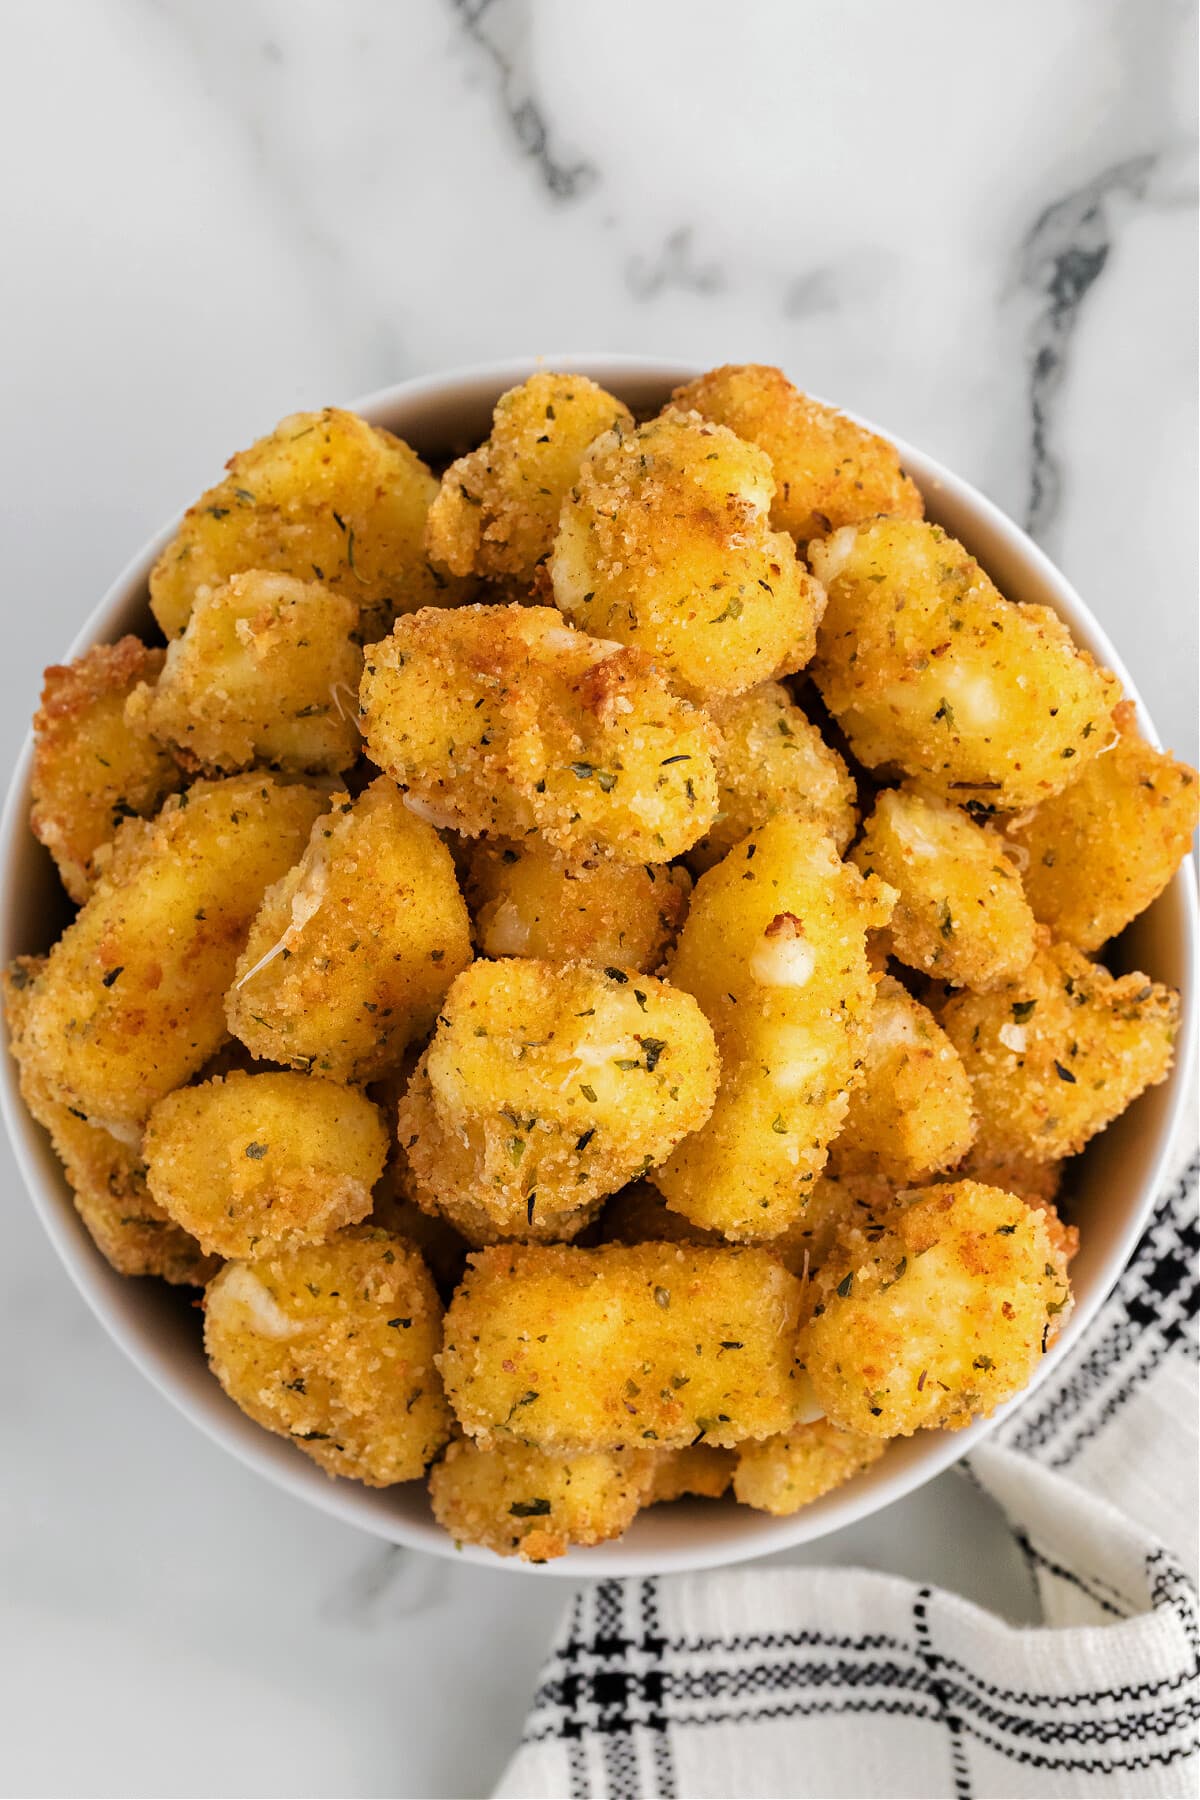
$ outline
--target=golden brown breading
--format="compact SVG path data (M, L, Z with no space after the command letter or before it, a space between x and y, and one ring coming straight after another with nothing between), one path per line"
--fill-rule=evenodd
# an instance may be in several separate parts
M399 1179L394 1178L393 1165L389 1164L375 1191L371 1222L404 1239L418 1250L429 1268L441 1295L447 1299L462 1279L470 1246L446 1218L425 1213L404 1191Z
M953 1174L952 1179L970 1179L1015 1194L1030 1206L1045 1209L1053 1206L1062 1190L1065 1160L1036 1161L1016 1150L989 1145L975 1144Z
M935 797L906 787L881 791L851 857L861 872L874 872L897 891L899 897L883 940L889 950L903 963L953 985L987 993L1020 973L1034 954L1039 936L1034 916L1024 893L1020 873L999 835L975 822L965 811Z
M442 1307L421 1256L401 1240L372 1226L356 1226L337 1234L329 1243L278 1252L254 1261L228 1263L208 1287L205 1300L205 1346L213 1372L230 1398L261 1426L292 1441L332 1476L348 1476L376 1488L419 1478L448 1438L451 1420L435 1364L442 1332Z
M698 1444L668 1451L652 1458L652 1488L642 1504L646 1506L669 1503L684 1497L719 1499L727 1492L732 1482L737 1455L733 1450L704 1444Z
M760 447L772 460L776 489L770 515L775 528L790 532L800 543L880 514L919 519L923 513L922 496L902 468L895 447L846 416L798 391L776 367L750 364L721 366L675 390L671 401L676 408L696 411Z
M722 1082L712 1116L652 1177L672 1207L698 1223L742 1239L774 1238L796 1222L846 1113L850 1085L865 1047L875 984L866 956L866 931L887 921L891 891L839 861L833 843L818 826L781 812L699 879L669 970L670 981L696 996L714 1028L722 1062Z
M398 1061L407 1043L427 1032L451 980L470 960L469 923L448 850L430 825L412 815L392 784L381 776L351 803L348 794L333 795L330 811L316 822L301 860L264 896L227 998L229 1028L258 1056L346 1081L372 1080Z
M496 401L491 434L483 444L447 468L427 520L426 544L431 556L458 575L531 582L537 567L552 547L564 498L577 477L585 450L604 431L633 429L633 417L621 402L584 376L539 371Z
M242 775L222 781L198 782L166 805L154 821L128 820L120 828L96 891L54 947L32 990L26 1039L28 1057L50 1096L133 1144L153 1103L197 1073L225 1038L224 995L262 894L296 859L325 797L305 785L286 785L267 775Z
M688 852L688 864L697 874L712 866L740 840L782 810L823 826L842 854L853 836L857 821L855 784L840 756L825 741L781 684L768 682L728 700L712 702L706 709L722 734L716 759L719 813L708 833Z
M887 1442L879 1437L842 1429L823 1418L793 1426L790 1431L756 1443L745 1444L738 1448L733 1483L735 1497L742 1503L776 1516L789 1516L863 1472L883 1456Z
M998 1189L965 1180L904 1194L879 1228L845 1240L817 1279L823 1300L802 1334L800 1350L815 1396L830 1422L844 1429L886 1439L936 1425L956 1429L991 1411L1026 1385L1047 1345L1060 1329L1071 1302L1065 1261L1055 1246L1042 1213Z
M791 1226L779 1235L759 1240L759 1247L771 1253L792 1273L806 1280L826 1259L839 1235L847 1230L864 1226L894 1202L895 1185L879 1177L862 1175L838 1177L827 1172L805 1187L801 1208ZM720 1247L727 1242L721 1232L701 1227L669 1207L663 1195L647 1180L635 1181L607 1201L597 1223L598 1242L632 1245L649 1242L670 1242Z
M715 731L705 716L671 693L657 668L641 652L599 642L574 631L550 607L480 607L426 611L399 621L391 637L368 650L361 694L368 754L409 792L409 805L435 823L473 836L488 833L518 838L535 829L573 861L599 853L624 863L664 862L684 851L708 828L716 812Z
M339 1227L360 1222L372 1211L372 1190L384 1167L389 1137L378 1109L357 1090L291 1071L270 1071L251 1074L234 1073L168 1094L151 1112L142 1144L150 1191L160 1206L208 1250L227 1258L243 1258L328 1240Z
M682 1137L707 1119L717 1089L718 1064L712 1032L696 1000L651 977L621 969L512 959L476 962L456 980L443 1001L436 1032L399 1109L398 1133L413 1180L412 1194L426 1210L445 1213L470 1240L568 1237L587 1223L602 1198L669 1154Z
M356 603L317 583L262 571L248 571L198 594L186 626L168 649L165 667L155 686L138 686L127 705L126 719L162 743L174 746L188 765L208 772L231 773L258 763L293 772L339 772L357 760L360 742L356 711L363 652L351 636L359 620Z
M562 612L587 631L647 650L659 660L680 690L696 700L731 694L803 667L812 657L824 596L796 555L791 538L770 528L768 510L775 489L769 461L761 451L694 414L672 412L628 434L608 433L589 449L563 511L549 566L556 601Z
M166 636L173 639L183 630L197 596L252 568L320 581L351 601L360 614L364 642L386 632L395 616L429 605L456 605L471 589L429 560L423 547L426 516L437 491L437 480L404 441L345 410L330 408L288 416L269 434L229 460L227 475L188 510L176 537L162 553L150 576L151 607Z
M440 1365L452 1405L465 1431L485 1445L515 1439L557 1453L628 1446L677 1448L699 1440L726 1446L788 1428L794 1419L797 1394L793 1350L800 1305L800 1284L766 1253L755 1249L650 1244L585 1250L561 1245L509 1245L477 1252L447 1313L445 1343Z
M971 1081L979 1126L977 1147L981 1156L1019 1155L1050 1162L1077 1152L1148 1087L1164 1081L1170 1071L1179 1014L1179 995L1136 972L1114 979L1107 970L1067 944L1042 950L1019 977L991 995L956 995L941 1012L941 1024L959 1052Z
M1065 1160L1038 1162L1018 1152L974 1147L949 1180L971 1179L1016 1195L1030 1207L1041 1211L1052 1241L1067 1263L1078 1253L1080 1242L1079 1228L1062 1217L1056 1204L1064 1183Z
M1118 933L1162 892L1190 847L1200 811L1200 783L1196 771L1167 753L1157 751L1138 735L1133 703L1122 702L1113 713L1117 736L1068 789L1007 824L1010 854L1020 858L1026 892L1036 917L1051 927L1056 936L1093 952Z
M1012 809L1033 805L1068 786L1110 737L1109 717L1120 693L1116 678L1075 646L1065 623L1047 607L1007 602L967 550L938 527L919 521L885 520L842 530L809 546L809 561L829 594L812 672L827 705L849 738L854 753L869 769L893 764L951 800Z
M203 1286L220 1266L218 1257L205 1256L196 1240L174 1223L149 1195L144 1162L138 1149L120 1141L53 1098L23 1055L23 1036L32 985L47 959L20 956L3 973L4 1002L13 1054L18 1063L21 1095L33 1118L47 1131L71 1187L77 1212L100 1252L117 1272L130 1276L156 1276L176 1285Z
M684 917L692 884L686 869L664 865L628 865L597 857L573 864L535 834L518 841L480 841L473 846L466 894L474 917L476 941L483 955L531 957L555 963L581 960L650 972L660 967Z
M457 1544L481 1544L501 1556L517 1555L527 1562L542 1563L564 1555L572 1545L591 1546L621 1536L648 1498L657 1460L651 1452L634 1449L577 1453L564 1458L511 1440L485 1448L457 1435L429 1474L429 1493L434 1516Z
M79 904L88 898L95 883L94 856L100 847L109 843L123 818L151 816L183 782L182 771L170 755L151 740L144 728L125 721L126 698L140 682L154 682L162 669L164 652L148 649L138 638L128 635L113 645L97 645L70 664L47 667L39 710L35 713L30 825L35 836L50 850L69 896Z
M831 1146L829 1165L834 1174L879 1175L900 1185L914 1185L959 1162L974 1139L972 1090L962 1061L931 1013L911 997L899 982L885 976L877 986L860 1076L851 1093L843 1127Z
M876 1220L895 1202L895 1184L878 1174L837 1174L828 1167L806 1190L801 1210L788 1230L775 1239L764 1240L762 1247L771 1250L791 1271L806 1281L826 1264L839 1242L848 1235L873 1227Z

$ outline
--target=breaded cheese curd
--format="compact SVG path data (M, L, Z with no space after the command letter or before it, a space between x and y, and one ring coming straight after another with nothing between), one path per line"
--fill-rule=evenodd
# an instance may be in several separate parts
M327 1243L280 1251L255 1260L228 1262L206 1289L204 1345L214 1374L229 1397L261 1427L287 1438L333 1476L346 1476L377 1488L420 1478L449 1437L451 1419L435 1364L441 1341L442 1307L427 1269L417 1251L387 1232L363 1224L339 1233Z
M660 864L630 865L597 856L572 863L535 834L516 841L481 840L471 848L467 889L479 950L488 957L529 957L553 963L584 961L650 972L659 968L683 921L692 882L685 868Z
M196 784L168 802L153 821L127 820L119 829L110 858L91 898L52 949L45 968L32 985L26 1034L27 1054L51 1096L133 1145L153 1103L197 1073L225 1039L224 995L262 894L295 860L325 797L307 786L283 784L268 775L251 774Z
M676 408L695 411L761 448L769 456L777 485L770 515L775 528L789 532L800 544L879 514L918 519L924 514L921 494L902 468L894 446L840 412L803 394L775 367L751 364L721 366L675 390L671 401Z
M859 1080L851 1091L843 1126L830 1151L830 1170L842 1175L879 1175L899 1185L913 1185L959 1163L974 1139L972 1088L959 1055L929 1010L913 999L899 982L885 976L877 986Z
M464 1430L484 1446L515 1439L558 1454L631 1447L681 1448L700 1440L722 1447L787 1429L794 1420L800 1386L795 1375L794 1348L801 1298L800 1283L763 1250L647 1244L586 1250L564 1245L506 1245L477 1252L448 1311L441 1367L448 1395Z
M624 863L664 863L686 850L710 825L717 809L714 729L706 717L671 692L656 666L643 653L576 633L551 609L513 605L425 611L398 622L392 636L368 651L360 698L368 755L407 791L408 805L433 823L468 834L520 838L534 829L572 860L602 854Z
M449 852L433 828L407 810L394 786L381 776L354 801L345 793L333 795L331 807L314 825L302 858L265 894L226 1000L229 1027L256 1056L345 1081L372 1080L398 1061L408 1043L428 1031L450 982L470 960L469 921Z
M513 959L477 962L456 980L443 1002L435 1035L399 1108L398 1131L420 1205L448 1216L468 1238L571 1236L586 1223L599 1200L662 1159L708 1116L716 1093L719 1067L711 1028L693 997L636 971Z
M290 1071L265 1071L249 1074L236 1072L176 1091L157 1103L150 1115L142 1145L149 1187L156 1202L207 1250L226 1258L250 1257L327 1239L340 1227L359 1222L372 1211L372 1189L383 1172L389 1137L380 1110L355 1089Z
M833 843L817 825L779 813L698 880L669 970L670 981L696 996L714 1028L722 1065L722 1081L712 1116L652 1177L673 1209L732 1238L776 1238L800 1219L809 1187L824 1166L829 1144L842 1127L857 1066L865 1051L876 982L866 954L866 931L887 922L892 892L839 860Z
M490 435L479 447L452 463L444 474L427 520L426 545L431 556L457 575L531 583L537 569L552 547L562 503L577 477L586 448L605 431L633 431L633 416L623 404L585 376L539 371L498 399Z
M529 1562L542 1563L563 1556L572 1545L589 1546L620 1537L649 1498L656 1460L651 1452L636 1449L584 1452L562 1457L512 1440L486 1448L458 1435L429 1473L429 1493L434 1516L457 1544L481 1545L504 1557L516 1555Z
M732 1483L737 1453L729 1449L700 1443L653 1456L651 1489L643 1504L647 1506L668 1503L685 1497L719 1499L728 1491Z
M806 1187L800 1210L791 1226L779 1235L760 1240L759 1246L777 1258L785 1268L805 1281L824 1263L840 1236L851 1230L866 1228L895 1201L895 1184L875 1175L836 1176L827 1171ZM719 1231L707 1229L668 1207L665 1197L645 1178L630 1184L607 1201L596 1225L599 1242L632 1245L648 1242L669 1242L719 1246L728 1242Z
M939 1020L960 1055L969 1076L979 1123L978 1150L983 1156L1016 1152L1035 1161L1054 1161L1079 1151L1148 1087L1164 1081L1171 1070L1179 1012L1178 994L1136 972L1116 978L1073 947L1060 943L1040 952L1018 978L989 995L957 995L944 1007Z
M175 751L190 769L227 774L259 763L294 772L340 772L357 760L360 743L356 704L363 652L352 636L358 621L358 606L348 598L317 583L262 571L249 571L198 595L184 630L171 644L158 682L137 687L128 704L126 718Z
M608 433L591 446L564 506L549 566L556 603L565 615L588 632L649 651L681 691L698 700L730 695L803 667L811 659L825 596L798 559L792 539L770 527L769 509L775 488L767 456L696 414L671 412L629 433Z
M1055 1246L1041 1213L1004 1191L967 1181L921 1189L902 1197L879 1229L847 1241L818 1277L822 1298L801 1338L801 1355L817 1402L830 1422L844 1430L884 1439L930 1427L959 1428L988 1413L1026 1386L1040 1358L1061 1327L1071 1303L1065 1260Z
M921 521L888 520L848 527L809 545L809 561L829 595L811 674L859 760L871 769L893 765L951 800L1013 810L1036 804L1070 785L1111 736L1110 715L1120 695L1117 679L1074 645L1067 625L1047 607L1007 602L967 550L938 527Z
M129 1276L155 1276L175 1285L203 1286L219 1267L219 1259L205 1255L195 1239L173 1222L149 1195L145 1165L137 1145L126 1143L87 1121L77 1110L51 1098L45 1084L24 1056L24 1034L30 989L46 958L19 957L3 973L3 996L12 1052L18 1064L20 1093L30 1113L48 1134L71 1189L77 1213L101 1254L118 1273Z
M735 1496L742 1503L776 1516L790 1516L869 1468L885 1453L886 1441L879 1437L840 1428L821 1418L794 1425L788 1432L737 1448L733 1485Z
M1087 951L1097 950L1149 906L1168 884L1190 846L1200 812L1200 783L1196 771L1169 754L1153 748L1138 735L1133 704L1123 701L1114 712L1115 737L1069 788L1007 824L1009 854L1020 859L1025 890L1036 916L1060 937Z
M426 516L439 487L436 478L404 441L343 409L330 408L286 417L271 433L229 460L226 475L187 511L178 533L159 558L150 576L151 608L168 639L182 632L197 597L249 569L265 570L323 583L350 600L358 611L363 641L380 636L397 615L428 605L455 605L470 589L430 560L424 546Z
M719 812L708 832L688 853L689 866L698 874L713 865L745 836L782 810L823 826L842 854L853 836L857 821L855 784L839 754L822 737L782 684L767 682L730 699L710 703L706 710L721 734L716 759Z
M860 871L875 873L897 891L898 899L882 941L899 961L951 985L987 992L1015 976L1028 965L1039 940L1037 924L1024 892L1020 873L999 834L974 821L965 810L911 788L881 791L851 857Z
M34 751L31 779L30 829L51 853L69 897L81 905L95 887L95 853L110 843L123 818L153 816L167 796L183 784L183 773L173 758L139 725L125 719L126 699L140 683L154 683L162 671L164 652L147 648L139 639L127 635L113 645L96 645L75 661L46 668L40 706L33 719Z

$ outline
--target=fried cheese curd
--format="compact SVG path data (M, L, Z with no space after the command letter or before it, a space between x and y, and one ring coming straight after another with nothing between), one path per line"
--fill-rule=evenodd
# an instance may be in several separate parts
M190 1231L204 1249L226 1258L243 1258L326 1240L337 1228L362 1221L372 1210L372 1190L383 1171L389 1136L379 1109L355 1089L292 1071L265 1071L248 1074L233 1073L167 1094L151 1111L142 1145L151 1195L170 1217Z
M1052 1161L1076 1153L1148 1087L1164 1081L1171 1070L1180 999L1175 992L1135 972L1117 978L1072 946L1057 943L1038 953L1022 974L1003 988L986 995L957 994L942 1010L940 1023L961 1057L970 1079L979 1126L977 1147L982 1156L1016 1152L1035 1161Z
M1037 1161L1017 1150L1001 1146L975 1144L953 1174L955 1179L967 1178L1014 1193L1032 1207L1052 1208L1063 1186L1065 1160Z
M449 465L429 512L425 542L432 557L457 575L532 582L538 565L551 551L563 501L577 477L586 448L605 431L633 431L633 416L623 404L585 376L540 371L499 397L490 435L481 446Z
M720 732L721 742L716 758L719 812L708 832L688 853L688 864L697 874L712 866L746 835L783 810L821 825L843 853L853 836L857 821L855 784L838 752L828 745L782 684L767 682L730 699L710 703L706 710Z
M414 1196L425 1209L444 1213L470 1239L569 1237L587 1223L602 1198L666 1156L708 1117L716 1093L719 1066L711 1028L694 998L638 971L512 959L476 962L456 980L442 1004L437 1029L398 1111L398 1138L407 1155Z
M434 829L409 811L391 782L380 776L353 801L344 793L333 795L330 810L314 823L304 855L267 893L254 920L227 999L228 1026L254 1055L342 1081L370 1081L397 1061L408 1043L428 1031L450 982L470 960L469 921L449 852Z
M713 1446L705 1443L672 1450L653 1456L650 1492L642 1504L648 1506L669 1503L684 1498L719 1499L727 1493L732 1483L737 1454L731 1449Z
M1109 718L1120 692L1116 678L1076 647L1064 622L1050 608L1007 601L965 548L938 527L921 521L886 519L841 530L808 546L809 561L829 596L811 674L859 760L871 769L893 765L951 800L1013 810L1034 805L1069 786L1111 736Z
M790 1516L870 1468L884 1453L887 1444L883 1438L840 1428L823 1418L795 1425L788 1432L738 1448L733 1479L734 1496L742 1503L776 1516Z
M764 1250L652 1244L592 1248L526 1244L488 1248L471 1256L466 1278L449 1306L440 1366L453 1409L467 1434L486 1448L514 1439L557 1454L628 1447L682 1448L699 1440L725 1447L787 1429L794 1420L799 1388L795 1367L795 1342L801 1302L801 1284Z
M849 1228L865 1224L894 1200L895 1189L891 1183L878 1176L836 1176L827 1171L805 1188L800 1210L792 1225L779 1235L759 1241L759 1246L777 1258L787 1270L805 1280L822 1264L841 1235ZM597 1223L599 1242L632 1245L648 1242L675 1242L719 1247L728 1242L720 1232L694 1224L682 1214L670 1209L663 1195L647 1180L635 1181L607 1201Z
M154 1102L195 1075L225 1039L224 996L263 892L295 861L325 797L310 788L255 774L197 783L168 802L153 821L129 820L121 826L95 891L51 951L45 968L33 983L26 1034L27 1056L51 1097L133 1144Z
M144 1162L139 1150L89 1122L71 1107L53 1099L24 1054L24 1032L32 986L46 959L20 956L4 971L3 992L12 1050L18 1065L20 1093L31 1114L47 1133L72 1190L76 1211L99 1251L116 1271L127 1276L155 1276L175 1285L203 1286L219 1267L218 1258L206 1256L195 1239L173 1222L149 1195Z
M1083 770L1078 782L1007 825L1010 854L1021 859L1025 889L1036 917L1060 937L1087 951L1097 950L1135 918L1163 891L1190 847L1200 811L1200 782L1194 769L1145 742L1138 733L1134 705L1122 701L1114 711L1115 740Z
M346 1476L377 1488L420 1478L449 1437L451 1418L435 1363L441 1340L443 1308L419 1252L399 1238L368 1224L341 1230L327 1242L226 1264L206 1290L204 1340L211 1368L227 1395L257 1424L292 1441L332 1476Z
M586 961L648 972L659 968L683 921L692 881L684 868L661 865L629 865L594 856L574 864L533 833L519 841L481 841L473 846L466 889L479 949L486 957L528 957L554 963Z
M697 412L761 448L769 456L777 485L770 516L775 529L789 532L800 544L879 514L918 519L923 515L922 495L901 467L897 451L890 443L833 408L816 401L796 389L776 367L752 364L721 366L675 390L671 401L680 410Z
M30 823L34 835L50 851L69 897L81 905L95 886L95 853L110 842L120 822L129 816L150 817L183 782L183 772L170 754L153 741L145 729L126 719L126 699L140 683L154 683L163 667L163 652L147 648L139 639L128 635L112 645L96 645L73 663L46 668L40 707L35 714Z
M863 874L873 871L899 894L883 943L899 961L950 985L984 993L1000 986L1027 966L1038 944L1038 925L1024 893L1020 871L999 834L976 822L961 808L910 788L883 789L850 857Z
M424 1212L410 1195L411 1180L406 1154L395 1138L396 1109L424 1050L420 1041L409 1046L392 1070L367 1086L367 1095L380 1110L388 1128L388 1155L382 1175L375 1185L370 1222L405 1239L421 1253L444 1300L461 1281L469 1245L447 1219Z
M830 1150L829 1169L844 1175L879 1175L900 1185L915 1185L939 1171L954 1167L968 1151L974 1136L972 1089L961 1059L930 1011L912 998L900 983L886 976L877 985L858 1084L852 1088L843 1125Z
M363 653L352 637L359 617L355 602L316 583L262 571L248 571L198 595L183 633L170 644L162 674L153 686L140 685L129 700L126 719L175 751L189 768L228 774L260 763L291 772L340 772L356 761L360 743L356 712Z
M1063 1160L1039 1163L1024 1155L1010 1150L991 1151L974 1149L946 1179L954 1181L968 1179L999 1188L1020 1198L1030 1207L1041 1212L1052 1242L1067 1264L1078 1254L1080 1239L1078 1227L1062 1217L1056 1204L1063 1185L1065 1164Z
M436 478L405 442L348 411L328 408L289 416L265 437L230 459L225 477L189 509L174 540L163 551L150 575L150 600L155 617L169 640L182 633L197 598L246 570L265 570L323 584L349 600L358 612L364 641L379 636L398 614L428 605L454 605L470 590L428 558L424 545L425 519L439 487Z
M721 1058L722 1082L711 1117L652 1177L674 1210L731 1238L774 1238L795 1224L803 1212L807 1190L825 1163L828 1145L841 1129L858 1065L865 1051L876 982L866 954L866 931L887 921L891 891L839 860L835 846L816 824L779 813L699 879L667 974L673 984L696 996L713 1026Z
M555 600L564 615L589 632L649 651L683 693L698 700L730 695L804 666L812 656L825 596L798 558L791 538L770 528L769 508L776 487L764 452L694 414L671 412L629 433L608 433L591 446L565 503L549 566Z
M848 1238L817 1278L822 1300L801 1335L800 1350L815 1398L831 1425L878 1439L905 1436L925 1427L961 1428L1009 1399L1026 1385L1044 1352L1061 1327L1071 1303L1065 1260L1056 1247L1041 1213L1001 1190L966 1181L915 1190L902 1197L876 1228Z
M642 1506L649 1503L656 1461L651 1451L635 1449L582 1452L562 1457L516 1441L499 1442L486 1449L459 1435L429 1472L429 1493L434 1516L457 1544L481 1545L501 1556L518 1556L527 1562L542 1563L560 1557L573 1545L590 1546L621 1536Z
M572 861L602 854L622 863L660 863L680 855L709 827L717 809L714 729L705 716L672 693L655 665L643 653L573 631L552 608L510 606L428 610L398 621L391 637L369 648L360 695L368 754L407 791L409 806L434 823L473 836L489 834L518 839L535 829Z

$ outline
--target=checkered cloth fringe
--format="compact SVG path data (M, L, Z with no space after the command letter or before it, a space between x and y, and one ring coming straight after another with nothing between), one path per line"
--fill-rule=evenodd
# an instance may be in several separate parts
M1197 1160L1192 1161L1165 1195L1128 1268L1081 1344L1023 1408L961 1466L1000 1504L1037 1584L1044 1623L1018 1629L954 1594L858 1569L750 1568L694 1576L588 1584L576 1595L533 1699L522 1742L496 1793L514 1800L623 1800L833 1796L1191 1796L1200 1778L1200 1640L1194 1572L1197 1440Z

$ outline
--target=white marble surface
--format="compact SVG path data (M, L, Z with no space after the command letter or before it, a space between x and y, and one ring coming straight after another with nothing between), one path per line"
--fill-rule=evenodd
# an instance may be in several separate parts
M53 0L5 0L0 282L6 396L0 462L6 574L0 756L15 755L43 665L57 656L128 553L275 417L420 372L489 356L579 348L635 350L700 360L765 359L942 456L1037 531L1121 645L1165 737L1195 758L1194 10L1187 0L911 0L742 0ZM0 1657L6 1703L0 1786L25 1794L471 1794L484 1792L506 1758L562 1587L391 1552L267 1489L200 1438L142 1383L84 1311L40 1235L3 1149L6 1232L0 1270ZM964 1482L954 1477L814 1553L923 1574L1027 1616L1030 1597Z

